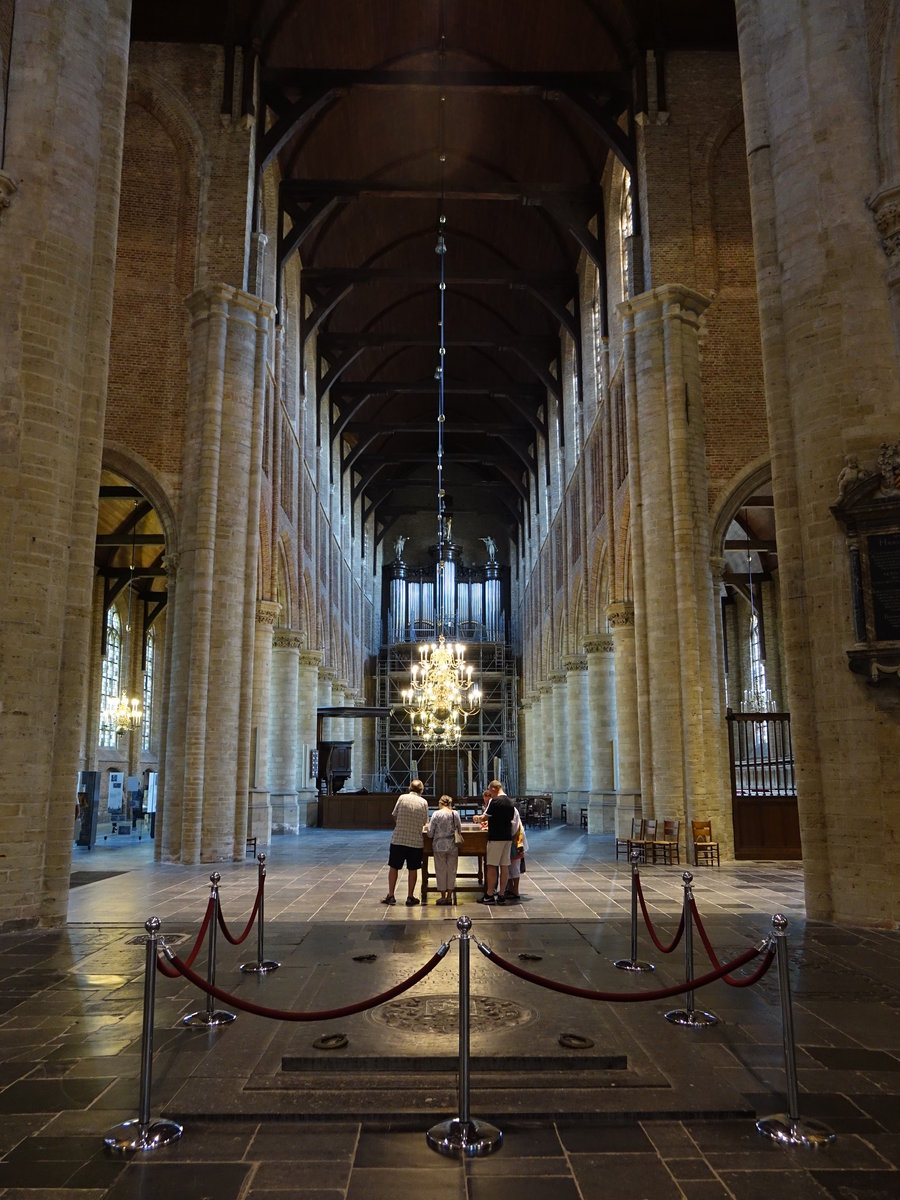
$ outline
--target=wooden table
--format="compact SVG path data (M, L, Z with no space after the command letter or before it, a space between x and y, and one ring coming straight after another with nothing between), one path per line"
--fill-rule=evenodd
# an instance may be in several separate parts
M459 857L474 857L477 861L477 872L457 872L457 882L455 890L476 890L483 893L484 887L484 874L487 839L487 830L475 825L463 824L463 843L459 848ZM432 838L426 834L424 840L421 891L422 902L426 901L430 879L435 879L434 873L429 871L429 862L432 852ZM458 884L460 879L477 880L477 882L463 885Z

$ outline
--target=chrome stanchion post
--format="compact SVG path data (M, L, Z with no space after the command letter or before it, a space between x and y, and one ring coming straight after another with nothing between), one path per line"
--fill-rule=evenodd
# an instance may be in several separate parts
M656 968L652 963L637 960L638 900L639 872L638 866L640 859L640 851L632 850L630 857L632 867L631 884L631 956L629 960L620 959L615 961L613 965L619 969L637 972L652 971Z
M276 961L264 959L264 895L266 872L266 854L262 852L257 855L259 865L258 872L259 905L257 915L258 941L257 961L253 963L245 963L240 966L241 972L262 974L279 969L280 963Z
M759 1119L756 1124L758 1131L784 1145L800 1145L810 1148L820 1148L835 1142L836 1134L821 1122L800 1120L799 1113L798 1088L790 986L787 935L788 921L784 915L776 914L772 919L782 1016L782 1028L788 1111Z
M693 874L685 870L682 876L684 889L683 906L685 961L685 978L690 983L694 978L693 955L692 920L691 903L693 898L692 887ZM668 1011L664 1016L670 1022L693 1027L703 1027L718 1024L718 1017L710 1012L693 1008L694 992L690 985L685 996L685 1009Z
M160 922L155 916L144 922L147 931L143 1007L139 1117L115 1127L104 1138L104 1144L110 1152L120 1154L139 1150L144 1151L166 1145L182 1136L183 1127L173 1121L150 1118L150 1102L153 1044L156 968Z
M210 876L211 886L211 897L213 902L209 929L207 983L211 986L215 985L216 965L216 952L219 902L218 887L221 877L219 873L214 871ZM206 993L206 1009L185 1016L182 1020L183 1025L195 1027L213 1027L231 1022L236 1019L236 1014L226 1010L214 1010L213 995Z
M502 1143L503 1133L491 1124L471 1118L469 1108L469 960L471 919L462 915L457 919L459 954L459 1117L436 1124L426 1134L427 1144L440 1153L449 1157L469 1157L484 1156L499 1148Z

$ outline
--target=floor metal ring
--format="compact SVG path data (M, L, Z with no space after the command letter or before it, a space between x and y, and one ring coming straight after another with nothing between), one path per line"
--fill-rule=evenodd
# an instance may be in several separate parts
M560 1045L566 1048L577 1049L588 1049L594 1047L594 1041L586 1036L570 1033L564 1033L559 1036L558 1041Z
M347 1046L349 1040L346 1034L340 1033L321 1035L312 1044L314 1048L324 1050L343 1048Z

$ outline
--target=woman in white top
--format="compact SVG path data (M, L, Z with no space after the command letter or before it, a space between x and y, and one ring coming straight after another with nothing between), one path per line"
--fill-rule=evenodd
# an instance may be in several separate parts
M455 832L462 833L459 814L453 810L451 797L445 794L440 797L438 808L430 818L424 830L432 839L432 850L435 867L436 885L441 894L440 898L435 902L439 905L449 905L453 903L452 896L455 886L458 862L458 848L455 838Z

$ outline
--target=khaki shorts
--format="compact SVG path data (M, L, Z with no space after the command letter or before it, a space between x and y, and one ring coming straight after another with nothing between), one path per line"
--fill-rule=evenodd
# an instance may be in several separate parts
M487 841L486 850L486 864L494 866L508 866L510 861L510 852L511 846L510 839L505 839L501 841Z

